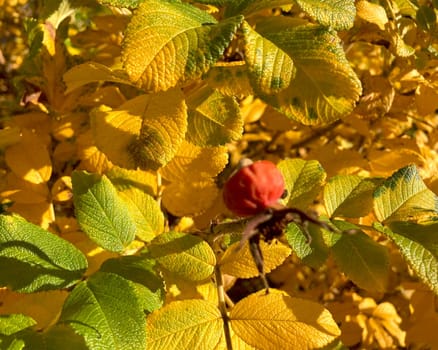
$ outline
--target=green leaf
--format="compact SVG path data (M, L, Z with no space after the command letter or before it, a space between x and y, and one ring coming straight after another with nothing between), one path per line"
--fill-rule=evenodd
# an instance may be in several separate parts
M288 206L303 209L308 209L308 205L310 205L318 194L325 179L326 174L320 163L315 160L307 161L300 159L286 159L279 162L277 165L283 175L285 182L285 187L287 191L287 195L284 201Z
M107 107L102 107L92 113L92 128L97 146L108 158L111 162L122 167L134 169L139 168L156 170L172 159L184 139L187 128L187 110L182 92L178 89L172 89L165 92L154 94L138 96L128 101L116 109L112 110Z
M405 222L391 222L390 227L386 227L379 223L375 223L373 226L375 229L391 239L399 248L401 253L406 260L422 281L426 284L438 295L438 226L436 223L425 225L421 225Z
M146 337L145 330L146 324L142 304L139 300L130 282L115 274L102 272L98 272L85 281L76 286L65 302L60 318L60 322L68 324L79 334L85 338L86 343L90 349L116 349L120 350L141 349L146 349Z
M186 139L194 144L202 147L209 146L219 146L239 139L243 132L243 120L240 114L239 106L234 98L225 96L207 86L204 86L193 93L189 95L187 99L188 111L188 126Z
M327 258L329 251L327 246L324 241L320 228L312 224L308 226L308 232L303 232L302 228L294 223L290 223L286 228L284 232L286 240L291 247L304 264L311 266L313 268L317 269L323 265Z
M437 18L434 9L427 6L428 5L423 5L418 8L418 9L416 13L416 19L419 26L421 28L426 31L433 31L436 26L436 20Z
M152 257L156 259L159 264L168 271L183 279L191 281L201 281L206 279L212 275L216 261L215 254L209 245L202 239L193 235L175 232L167 232L155 238L149 247L149 251Z
M355 19L356 11L354 0L326 0L322 1L318 0L296 0L298 5L314 19L323 25L332 27L337 30L348 29L352 27Z
M0 315L0 334L3 335L8 336L21 331L25 329L33 326L37 324L35 320L29 316L21 314L13 314L9 315Z
M25 349L40 350L56 350L60 349L65 350L85 350L89 349L86 345L83 337L75 333L71 327L66 325L56 325L43 332L37 331L26 331L18 335L19 337L26 345Z
M116 7L129 8L134 9L138 7L144 0L98 0L98 1L100 4L109 5Z
M136 227L136 236L146 242L150 242L153 238L164 230L164 216L157 201L151 196L137 188L135 187L119 192L120 197L125 201L131 216L135 223Z
M34 224L28 222L18 215L0 215L0 286L6 286L16 291L28 293L56 289L67 288L73 285L81 278L87 267L87 259L78 249L68 242Z
M160 350L164 349L168 350L189 349L215 349L221 338L223 331L223 323L219 309L215 304L207 301L205 300L191 300L175 301L156 311L149 315L147 319L147 350Z
M386 291L389 273L389 254L387 249L373 240L356 226L350 223L343 221L334 221L334 224L344 233L330 233L328 236L328 244L331 248L335 261L344 273L356 284L361 288L368 290L382 292Z
M377 219L382 222L401 221L428 221L437 218L438 208L438 198L432 191L428 189L422 180L415 165L410 165L399 170L381 184L374 192L374 209Z
M331 178L324 188L324 199L325 207L329 216L338 216L354 218L366 216L373 210L373 193L378 185L382 183L382 179L368 179L355 175L338 175L332 178Z
M245 58L249 68L251 80L257 91L259 91L264 94L274 94L288 87L295 76L296 70L292 58L285 52L276 45L253 30L247 22L243 22L243 29L245 36L245 46L246 54Z
M100 271L113 273L118 275L127 280L132 282L134 290L137 295L137 298L142 305L145 311L149 313L159 308L163 305L165 294L164 282L154 268L155 262L142 256L122 256L124 257L110 259L106 260L101 266Z
M242 16L237 16L218 23L215 18L203 11L189 4L173 0L163 1L149 0L139 6L127 28L123 44L122 59L126 70L132 82L148 92L154 92L163 91L191 80L201 77L221 56L233 37L233 35L242 21Z
M334 31L326 27L315 25L299 25L303 20L291 19L284 17L275 17L257 23L257 33L271 43L265 57L252 59L259 56L259 45L252 45L249 39L254 37L253 30L244 25L245 51L245 58L251 72L259 72L261 67L252 64L268 61L275 51L274 46L278 47L279 58L285 53L293 63L296 71L289 82L274 83L284 88L277 93L268 94L266 89L253 84L254 90L263 100L290 118L304 124L326 124L341 118L352 111L361 93L361 84L345 56L340 40ZM293 67L284 67L280 61L271 67L270 71L289 72ZM263 81L256 77L255 81ZM287 77L284 73L280 77Z
M83 231L97 244L108 251L121 252L135 237L136 227L126 204L117 194L117 192L112 184L105 175L101 177L100 175L76 171L72 173L72 177L75 211L78 222Z

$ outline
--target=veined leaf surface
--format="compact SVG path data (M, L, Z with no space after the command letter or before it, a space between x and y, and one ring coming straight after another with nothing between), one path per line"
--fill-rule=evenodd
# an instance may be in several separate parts
M75 210L77 219L80 226L89 237L100 246L107 250L117 252L121 251L134 239L136 231L135 223L129 212L127 205L117 194L117 192L106 176L101 176L77 171L72 174L73 189Z
M438 211L438 197L430 190L426 186L421 178L415 165L410 165L399 170L381 184L374 192L374 211L379 221L391 222L392 221L427 221L437 217Z
M266 94L267 88L254 84L253 87L257 94L266 102L290 118L305 124L326 124L341 118L352 111L361 93L361 84L346 58L339 39L334 31L326 27L315 25L297 25L297 19L279 18L274 18L258 23L256 29L258 34L276 46L292 60L297 73L291 76L292 80L288 82L277 82L276 86L285 87L280 92L273 94ZM244 29L246 61L251 72L256 72L261 70L251 65L259 61L250 59L257 56L257 45L251 45L249 39L255 35L249 26L245 24ZM255 77L253 81L262 83L266 80ZM269 52L273 52L273 46L270 46ZM283 73L281 77L287 77Z
M183 140L187 127L187 113L183 95L177 88L165 92L149 95L141 95L125 103L117 109L113 110L107 108L101 109L93 113L93 130L98 148L115 164L127 168L134 168L138 167L155 170L164 165L174 156Z
M217 23L216 19L207 13L189 4L176 1L166 1L150 0L140 4L127 28L123 45L122 58L126 71L133 82L148 92L156 92L165 90L190 80L198 78L210 68L220 57L231 40L242 20L242 16L237 16Z
M270 288L270 293L261 292L253 294L243 299L236 304L230 313L231 325L235 333L247 343L257 348L268 349L311 349L324 347L336 339L340 334L340 330L328 310L324 309L320 304L303 299L293 298L282 292Z
M313 18L323 25L332 27L338 30L351 28L353 25L356 13L355 3L354 0L326 0L322 1L318 0L296 0L297 4Z
M66 288L77 282L82 276L88 266L86 258L75 246L53 234L29 222L17 215L0 215L0 262L2 267L0 271L0 286L7 286L15 291L29 293L54 289Z
M83 336L89 348L96 349L146 349L146 336L145 332L146 324L142 306L132 286L128 281L116 274L103 272L98 272L85 281L76 286L69 296L64 305L59 322L69 324L79 334Z
M206 349L214 349L219 342L223 331L223 323L219 309L215 304L207 301L194 299L194 300L175 301L154 312L147 317L147 349L155 350Z

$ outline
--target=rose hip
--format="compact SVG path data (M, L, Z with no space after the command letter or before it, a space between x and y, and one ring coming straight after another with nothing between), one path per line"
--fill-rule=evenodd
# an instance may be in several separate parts
M283 194L285 189L284 179L281 173L274 163L266 160L261 160L242 167L233 175L228 180L225 184L223 191L223 199L228 209L235 214L239 216L250 216L255 215L276 204Z

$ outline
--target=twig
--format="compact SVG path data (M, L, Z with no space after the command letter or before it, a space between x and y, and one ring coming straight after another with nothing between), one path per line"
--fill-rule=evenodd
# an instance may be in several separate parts
M224 324L224 332L227 348L227 350L232 350L232 344L230 331L229 324L229 318L227 312L225 298L226 298L224 289L223 280L219 265L215 265L215 276L218 295L218 304Z

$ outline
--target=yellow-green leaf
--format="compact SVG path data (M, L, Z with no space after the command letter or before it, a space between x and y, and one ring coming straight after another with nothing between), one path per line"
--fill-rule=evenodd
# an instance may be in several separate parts
M189 4L176 1L169 1L149 0L141 4L135 12L127 28L123 45L122 58L126 70L132 82L149 92L163 91L190 80L198 78L210 68L220 57L231 40L242 20L241 15L217 23L216 19L207 13Z
M374 209L376 216L379 221L389 222L394 221L426 221L437 217L438 211L438 197L430 190L426 186L422 180L415 165L410 165L399 170L381 184L374 192Z
M191 216L200 214L213 205L219 194L219 190L213 179L209 179L193 181L188 178L184 181L180 181L172 183L165 188L162 195L163 206L171 213L176 216Z
M330 179L324 188L324 201L328 216L360 217L365 216L371 212L373 207L373 193L376 187L383 181L379 179L366 179L356 175L339 175Z
M214 177L221 172L228 162L228 158L227 149L224 147L209 147L203 148L184 141L174 158L161 170L162 177L169 181L182 181L193 182L197 180L201 180Z
M293 79L296 73L293 61L289 55L276 45L253 30L247 22L243 22L243 26L246 52L245 58L249 68L251 78L254 84L261 93L270 95L278 92L288 87Z
M296 69L296 73L290 82L281 84L285 88L277 93L267 94L256 85L252 85L259 96L266 102L290 118L304 124L327 124L345 116L352 111L361 93L361 84L345 56L340 39L332 29L323 26L313 25L297 25L297 19L280 18L276 17L257 23L256 32L276 46L290 57ZM248 59L257 54L254 50L257 46L245 45L245 55L247 64L251 66L252 62ZM253 35L246 25L243 30L245 38ZM253 72L254 67L248 67Z
M220 262L222 273L227 274L241 278L250 278L258 276L259 274L252 256L250 252L248 242L240 249L240 241L230 246L225 252ZM260 247L262 251L264 262L264 267L265 273L268 273L283 263L284 261L292 252L290 248L282 243L275 240L269 243L260 240Z
M297 208L306 209L313 201L318 194L325 179L326 174L320 163L315 160L306 161L301 159L287 159L280 161L277 165L284 177L285 181L285 186L287 190L287 195L284 200L288 206Z
M182 301L175 301L152 313L148 316L146 329L147 335L147 350L159 350L204 349L213 349L219 343L223 330L223 323L220 312L216 305L210 302L202 300L186 300Z
M229 142L236 141L241 137L243 130L243 122L237 102L231 97L225 96L207 86L204 86L188 96L187 100L188 110L188 128L186 137L188 141L200 146L214 146L223 145Z
M296 0L298 5L313 18L323 25L332 27L336 29L347 29L352 28L356 13L356 9L354 4L354 0L326 0L322 1L318 0Z
M181 92L175 88L166 92L149 95L141 95L125 103L117 109L102 108L93 113L93 130L97 146L114 164L127 168L141 167L154 170L166 164L177 152L186 132L187 124L186 106Z
M232 62L219 62L207 72L205 79L209 85L221 93L227 96L244 96L253 95L254 93L249 80L248 72L246 63L243 61L236 61Z
M151 196L137 188L133 187L118 193L126 203L130 214L136 225L136 236L142 240L147 242L152 240L155 236L164 230L164 216L157 201Z
M259 349L311 349L324 347L336 339L340 334L340 330L329 312L322 305L308 300L290 297L284 293L270 289L270 294L260 293L252 294L238 302L230 312L231 325L235 333L247 343Z
M113 82L125 84L131 84L126 74L123 70L114 70L102 64L95 62L87 62L82 64L76 65L64 74L63 79L67 87L66 94L82 86L90 83L99 82Z
M154 239L149 247L149 251L152 257L156 259L159 264L168 271L183 279L191 281L200 281L204 280L212 275L216 261L215 255L208 243L198 237L188 234L171 231L160 235Z

